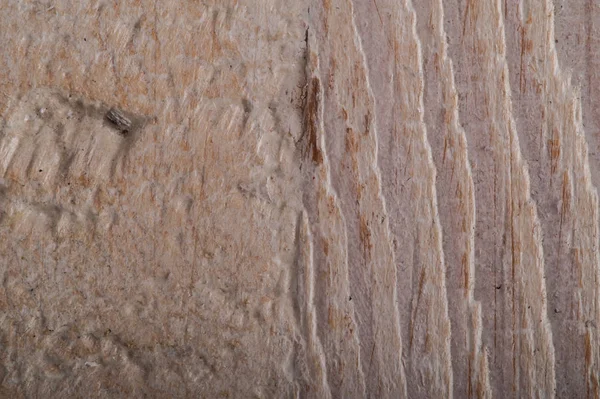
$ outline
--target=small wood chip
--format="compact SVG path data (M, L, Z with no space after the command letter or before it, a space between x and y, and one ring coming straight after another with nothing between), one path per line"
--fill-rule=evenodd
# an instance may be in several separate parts
M130 130L132 125L131 120L126 117L121 111L115 108L111 108L106 114L106 119L112 123L122 134L127 134Z

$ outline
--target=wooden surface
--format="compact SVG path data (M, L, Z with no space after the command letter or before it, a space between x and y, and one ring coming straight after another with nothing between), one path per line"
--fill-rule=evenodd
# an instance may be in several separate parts
M600 41L600 6L589 0L375 0L35 1L0 0L0 398L124 397L301 398L600 398L600 263L598 201L600 181Z

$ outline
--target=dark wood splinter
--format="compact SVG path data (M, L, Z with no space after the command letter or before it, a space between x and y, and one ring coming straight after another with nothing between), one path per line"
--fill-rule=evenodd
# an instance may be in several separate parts
M121 111L115 108L111 108L106 114L106 119L114 125L116 129L120 131L121 134L126 134L130 131L132 124L131 120L126 117Z

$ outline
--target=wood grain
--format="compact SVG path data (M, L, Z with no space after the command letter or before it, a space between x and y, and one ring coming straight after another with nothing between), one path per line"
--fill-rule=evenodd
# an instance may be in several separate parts
M600 398L600 239L598 191L600 180L597 64L599 8L592 0L238 0L187 2L146 0L25 2L6 0L0 22L0 397L84 397L533 398Z

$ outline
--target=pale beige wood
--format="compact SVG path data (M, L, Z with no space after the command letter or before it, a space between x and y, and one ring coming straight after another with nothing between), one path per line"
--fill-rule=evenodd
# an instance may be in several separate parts
M597 62L599 7L589 0L292 0L21 2L6 0L0 13L0 328L0 397L83 397L546 398L600 398L600 261L597 187L600 183Z

